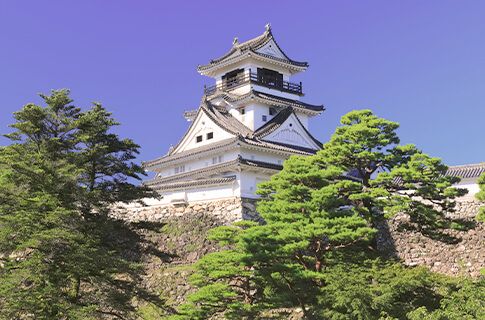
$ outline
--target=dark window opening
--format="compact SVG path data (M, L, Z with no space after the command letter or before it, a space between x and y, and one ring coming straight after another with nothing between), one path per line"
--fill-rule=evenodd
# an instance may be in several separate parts
M196 137L196 141L197 143L202 142L203 139L202 135L200 135Z
M257 78L260 83L274 87L282 88L283 86L283 74L281 74L275 71L263 68L258 68L257 71Z
M276 114L276 109L272 107L270 107L269 110L269 115L273 115Z
M207 132L207 140L208 140L213 138L213 132L209 132L208 134Z
M262 115L262 121L265 122L267 121L267 116L266 115Z
M244 115L245 113L245 108L242 108L240 111L241 115Z
M244 69L238 69L233 71L229 72L222 76L222 80L224 88L229 88L233 87L237 85L243 80L244 74Z

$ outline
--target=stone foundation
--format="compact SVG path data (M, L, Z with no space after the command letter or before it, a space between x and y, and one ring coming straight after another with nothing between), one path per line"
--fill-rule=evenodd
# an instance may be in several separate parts
M481 204L469 198L465 198L457 201L456 212L448 217L460 221L460 225L455 223L454 228L445 230L441 235L433 237L423 235L411 225L408 218L405 214L398 215L379 226L379 232L377 241L379 250L385 255L399 258L407 265L425 265L434 271L451 275L466 274L477 277L480 273L480 269L485 268L485 224L476 222L475 218ZM260 219L256 211L256 200L247 198L229 198L220 200L195 202L187 204L140 206L132 206L128 208L121 208L113 211L113 217L131 222L164 222L171 218L182 217L187 218L191 216L195 218L201 215L211 216L221 224L228 224L241 220L256 220Z
M168 205L164 204L147 206L135 205L128 207L124 207L118 208L112 212L112 217L130 222L162 222L170 218L188 215L196 215L203 214L211 216L226 224L241 220L253 220L258 219L258 215L256 211L256 199L242 198L235 198L207 201L193 202L185 204Z

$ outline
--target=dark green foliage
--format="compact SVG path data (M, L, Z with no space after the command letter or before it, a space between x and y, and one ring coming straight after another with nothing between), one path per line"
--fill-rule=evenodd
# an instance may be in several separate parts
M479 177L478 182L480 190L476 195L476 197L478 200L485 201L485 173L484 173ZM482 206L477 216L477 220L480 222L485 222L485 206Z
M456 320L454 319L466 320L485 319L485 278L481 277L478 281L472 281L469 279L457 279L452 281L447 287L443 298L440 302L439 308L432 310L424 306L408 313L408 318L411 320Z
M207 255L196 264L193 282L199 289L180 309L174 319L206 319L212 316L221 316L231 319L259 319L277 315L278 311L299 308L306 319L406 319L408 313L422 306L434 310L439 307L443 286L438 278L423 269L406 269L395 263L376 260L371 241L376 232L374 228L378 222L399 212L407 213L424 234L443 226L443 214L454 210L454 197L464 194L464 190L455 189L451 186L458 179L442 176L447 168L439 159L428 156L412 145L401 146L396 131L398 124L375 116L370 110L352 111L343 117L340 125L332 137L314 157L292 157L285 162L283 170L268 181L259 185L258 192L261 196L257 209L264 221L263 225L248 223L215 229L213 235L225 248L220 252ZM349 177L350 171L358 174Z
M318 298L320 290L324 286L323 275L332 257L351 246L364 245L375 232L359 214L358 208L350 207L342 207L348 202L347 197L360 184L341 178L342 171L336 168L323 168L310 157L293 157L284 163L284 169L269 181L260 185L259 192L263 197L258 206L261 217L266 221L263 225L247 222L235 226L216 228L211 237L232 248L205 256L196 265L197 271L193 278L195 285L201 288L198 292L189 297L189 303L180 308L180 319L205 319L211 315L222 314L227 318L254 318L271 309L301 307L307 318L315 318L318 313Z
M114 240L117 234L131 232L123 225L108 218L106 214L110 205L118 201L127 201L153 195L148 189L132 185L126 178L140 179L143 170L131 162L139 147L129 140L122 140L108 132L116 123L100 105L96 105L86 113L73 106L67 90L53 91L50 96L40 95L46 103L45 107L29 104L15 114L14 132L7 135L14 143L0 149L0 279L0 319L93 319L121 317L133 311L130 303L137 270L136 265L120 255L121 247Z
M399 145L400 141L396 133L399 124L375 116L370 110L360 110L351 112L341 118L342 126L338 127L328 143L324 144L323 149L317 154L317 158L324 164L336 166L346 172L355 172L361 181L362 189L358 192L354 192L349 198L355 206L360 207L369 221L374 224L383 218L392 216L400 212L408 214L413 222L424 232L435 230L444 223L444 213L453 211L455 205L454 198L466 194L466 189L453 188L452 184L458 182L458 178L443 175L447 169L440 159L431 157L419 150L413 145Z

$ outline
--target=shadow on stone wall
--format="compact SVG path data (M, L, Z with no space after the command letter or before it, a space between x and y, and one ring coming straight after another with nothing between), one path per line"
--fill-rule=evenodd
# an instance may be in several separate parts
M437 230L423 230L412 224L406 215L400 214L385 222L381 223L378 227L379 233L377 239L378 250L386 257L398 258L405 264L410 266L419 265L426 265L433 271L450 275L469 275L475 277L480 275L480 269L485 268L485 249L483 245L485 238L485 228L483 223L477 223L475 219L480 203L471 200L457 202L456 212L445 217L446 221L443 229Z

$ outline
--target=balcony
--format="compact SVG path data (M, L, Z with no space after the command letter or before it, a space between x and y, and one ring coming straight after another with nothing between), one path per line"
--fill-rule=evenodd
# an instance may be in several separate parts
M248 73L242 73L234 77L225 80L224 79L222 83L207 87L208 86L204 86L204 95L211 95L219 91L228 91L249 83L254 84L272 89L299 95L303 95L302 88L302 83L295 83L284 81L280 79L270 77L266 77L262 75L255 72L250 72Z

